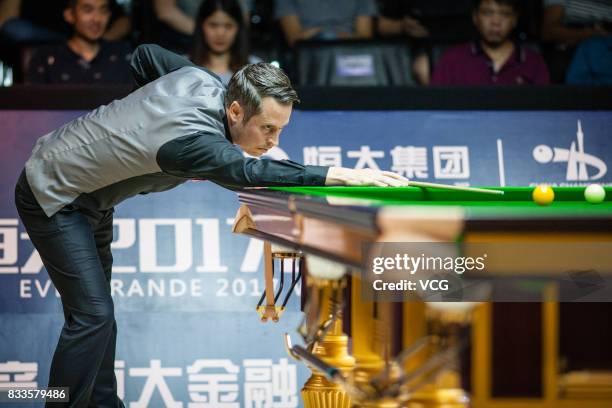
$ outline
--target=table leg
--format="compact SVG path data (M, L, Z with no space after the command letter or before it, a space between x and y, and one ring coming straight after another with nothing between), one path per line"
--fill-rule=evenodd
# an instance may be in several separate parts
M348 408L352 406L350 398L341 385L330 382L319 372L311 368L312 373L301 392L305 408ZM336 317L329 332L313 347L313 354L332 366L337 367L345 374L349 372L354 368L355 360L348 352L348 337L342 330L342 316L340 312ZM323 324L335 310L334 304L341 303L342 290L337 290L342 281L308 279L309 292L318 291L322 301L319 325Z

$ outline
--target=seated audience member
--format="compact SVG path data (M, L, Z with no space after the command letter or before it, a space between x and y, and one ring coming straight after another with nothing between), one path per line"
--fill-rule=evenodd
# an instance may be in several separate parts
M548 62L553 82L562 82L577 46L580 42L594 36L612 34L612 1L608 0L544 0L544 9L542 25L542 40L548 45L545 49L545 55Z
M109 0L69 0L64 13L65 20L72 28L72 35L62 44L45 46L35 52L30 62L26 82L41 84L127 84L131 83L131 76L129 66L129 49L128 44L119 42L107 42L102 39L108 24L111 14Z
M260 61L256 57L248 55L247 28L243 18L242 9L238 0L204 0L198 12L195 25L194 39L191 56L193 62L210 70L218 75L226 85L229 81L233 73L247 63L255 63Z
M549 83L549 76L547 68L543 60L539 54L519 44L512 39L511 35L517 23L519 13L517 0L477 0L474 5L473 18L479 37L476 41L451 48L442 55L434 71L432 78L433 85L512 85L527 84L544 85Z
M0 0L0 36L6 43L13 45L51 43L64 41L70 32L70 28L65 23L63 15L68 0ZM116 0L110 0L111 17L108 29L104 35L104 39L111 41L123 39L131 32L131 22L122 7L117 4Z
M576 45L582 41L593 36L600 35L604 35L612 33L612 1L606 0L544 0L545 6L542 25L542 40L569 45Z
M612 85L612 36L593 37L582 42L576 52L567 73L566 79L566 83L572 85L599 85L608 86Z
M276 0L276 16L279 20L287 42L291 46L301 40L370 39L373 35L373 18L376 14L376 6L373 0Z
M154 11L157 18L161 23L156 41L159 45L180 53L188 53L193 41L192 36L196 28L196 18L203 0L153 0ZM240 3L244 20L248 23L248 12L249 8L247 3L252 0L241 0Z

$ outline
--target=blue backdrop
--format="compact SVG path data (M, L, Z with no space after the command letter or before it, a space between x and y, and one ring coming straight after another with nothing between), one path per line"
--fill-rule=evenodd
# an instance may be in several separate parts
M296 296L279 324L260 324L254 308L263 287L261 272L262 242L231 234L230 227L238 205L235 195L209 182L189 182L173 191L136 197L118 206L115 214L114 267L112 287L119 330L116 366L120 394L128 407L300 407L299 392L310 371L285 357L281 333L294 331L301 317ZM564 185L612 182L612 112L463 112L459 111L379 112L296 112L281 138L281 145L270 155L313 164L388 168L414 179L464 185L527 185L542 182ZM1 145L0 158L0 387L46 385L50 360L63 321L58 297L16 214L12 200L13 186L36 139L83 112L5 111L0 112Z

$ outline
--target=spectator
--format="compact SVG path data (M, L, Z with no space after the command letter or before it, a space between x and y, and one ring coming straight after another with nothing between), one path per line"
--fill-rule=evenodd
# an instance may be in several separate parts
M69 0L64 13L65 20L72 28L72 34L67 41L61 44L46 46L36 51L30 62L26 82L44 84L126 84L131 83L131 76L129 68L129 49L127 44L119 42L107 42L102 39L107 27L111 14L109 0Z
M433 74L432 85L486 85L490 84L507 85L529 84L544 85L549 83L549 76L545 63L539 54L513 41L511 35L517 24L519 13L517 0L476 0L472 14L479 37L475 42L463 44L450 49L443 54Z
M0 0L0 37L10 45L35 44L64 41L70 31L63 18L63 14L68 0ZM104 34L104 39L111 41L123 39L131 32L131 22L122 7L117 4L116 0L110 0L109 4L112 14L111 20L108 29Z
M281 27L284 33L287 42L291 47L298 41L307 39L326 40L359 38L368 39L373 36L373 18L376 14L376 6L373 0L277 0L276 7L276 15L280 20Z
M155 13L158 20L162 23L157 41L161 45L180 53L187 53L193 41L192 36L196 28L196 17L203 0L154 0L153 3ZM248 22L248 0L241 0L240 4L245 22Z
M566 84L577 85L602 85L607 86L612 85L612 36L604 37L593 37L582 42L576 52L568 71L566 79Z
M258 58L248 55L247 28L243 18L242 9L238 0L204 0L197 14L191 58L193 62L210 70L218 75L224 84L228 83L233 73L246 64L259 62Z
M603 35L610 34L610 26L612 23L612 2L608 0L544 0L545 7L543 16L542 37L544 41L559 43L574 46L586 39L596 35Z
M594 36L610 34L612 21L612 1L606 0L544 0L544 9L542 25L542 40L548 44L545 50L545 55L550 67L552 77L554 82L563 82L567 68L571 61L577 45L582 41Z

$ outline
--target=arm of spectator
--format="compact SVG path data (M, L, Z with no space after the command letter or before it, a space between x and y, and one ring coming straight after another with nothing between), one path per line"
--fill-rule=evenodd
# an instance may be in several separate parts
M378 18L378 22L377 26L379 33L383 36L398 36L403 34L402 20L385 17L381 15Z
M177 31L186 35L192 35L195 29L195 22L194 17L186 14L177 7L176 0L154 0L154 10L158 19Z
M414 38L423 38L429 36L428 30L417 20L407 16L402 19L393 19L382 16L379 16L378 21L378 29L381 35L386 36L396 36L405 34Z
M355 31L352 38L363 39L368 39L372 38L373 34L373 20L371 16L365 15L360 15L355 18L354 25Z
M431 70L429 56L424 52L416 55L413 62L412 67L412 72L415 79L418 84L424 86L429 85L431 81Z
M112 16L103 39L109 41L118 41L127 37L131 30L132 26L131 19L126 13L124 8L118 4L116 0L110 0L109 5L111 10Z
M130 32L132 27L131 20L128 16L124 15L117 18L109 27L104 35L104 39L108 41L118 41L124 39Z
M584 40L594 35L601 34L605 34L604 30L597 28L571 28L564 25L563 20L565 13L565 8L561 5L549 5L544 9L542 28L542 41L561 43L571 45L575 45Z
M352 38L363 39L369 39L373 37L373 17L378 15L378 10L375 1L371 0L356 0L355 18L353 22L354 27L354 31L351 36Z
M318 34L322 29L319 27L314 27L306 29L302 28L298 15L287 15L280 18L280 24L285 36L287 42L289 46L293 47L295 43L301 40L306 40L311 38Z
M21 0L0 0L0 27L8 20L15 17L18 17L20 13Z

